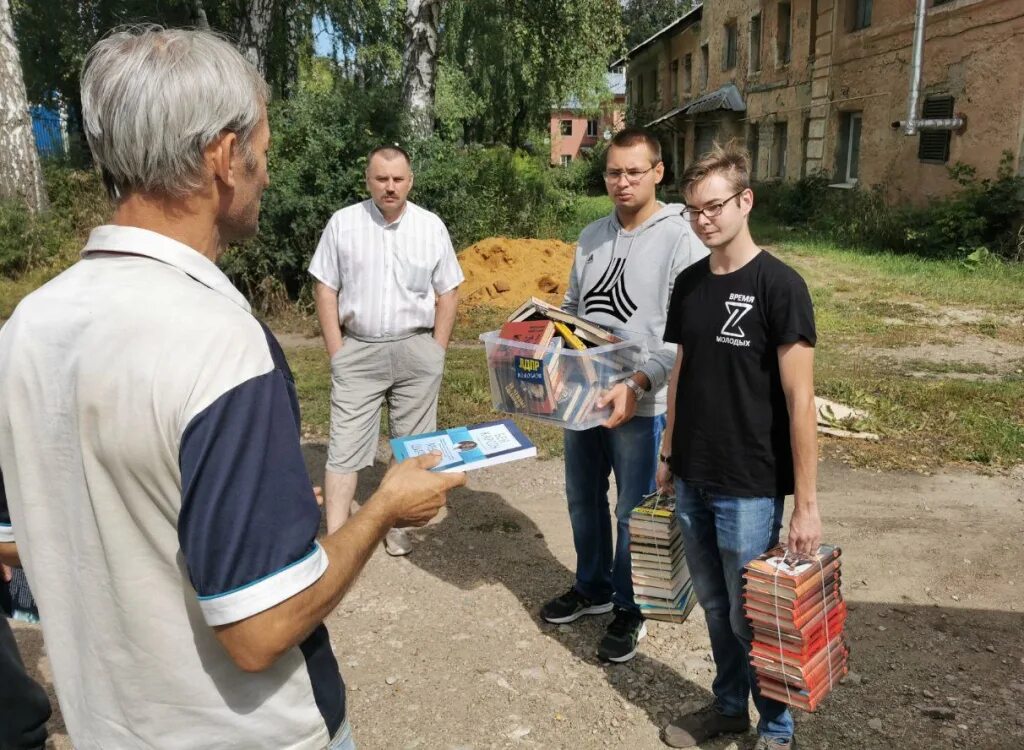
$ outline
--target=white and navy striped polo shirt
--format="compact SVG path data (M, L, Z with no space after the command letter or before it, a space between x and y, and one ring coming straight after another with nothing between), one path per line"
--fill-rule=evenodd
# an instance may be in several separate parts
M0 467L7 496L0 500L0 541L15 539L39 606L57 694L75 748L323 748L345 719L344 688L324 625L262 673L242 673L216 639L212 626L235 622L277 605L314 583L327 570L328 558L315 539L320 516L300 449L298 403L290 371L274 338L250 313L249 306L215 264L191 248L154 232L108 225L94 230L79 262L23 300L0 333Z
M383 341L403 338L434 326L436 297L454 289L465 280L446 227L437 215L409 201L399 219L389 223L371 199L336 211L325 227L309 267L310 274L327 286L339 292L338 309L339 321L346 334L365 341Z

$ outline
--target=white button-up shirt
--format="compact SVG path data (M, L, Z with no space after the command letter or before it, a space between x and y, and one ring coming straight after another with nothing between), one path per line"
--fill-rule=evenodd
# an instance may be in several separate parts
M389 224L371 199L337 211L329 220L308 269L317 280L339 292L338 311L340 324L345 333L361 340L380 341L399 339L434 326L436 296L454 290L464 279L445 225L436 215L410 202L397 220Z

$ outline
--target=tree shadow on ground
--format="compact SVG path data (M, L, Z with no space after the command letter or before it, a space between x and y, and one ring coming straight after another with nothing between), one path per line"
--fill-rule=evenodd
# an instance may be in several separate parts
M921 604L904 594L901 602L848 601L850 613L846 628L854 675L838 685L816 713L795 712L801 746L814 749L917 750L936 746L992 748L1024 748L1024 637L1024 612ZM442 581L467 591L491 584L501 585L514 595L540 631L583 660L599 665L594 653L609 617L586 618L569 626L551 626L538 618L539 607L571 582L573 575L551 552L535 522L499 495L462 488L450 494L447 515L438 523L414 532L420 540L408 561ZM609 683L627 701L642 710L659 726L685 706L710 700L709 693L671 666L641 653L629 664L603 667ZM365 500L377 486L386 466L379 463L361 477L357 497ZM322 476L324 448L308 445L312 476ZM686 627L704 628L699 607ZM667 715L660 707L665 694L673 696ZM1011 603L1020 610L1023 600Z
M583 660L603 667L609 683L627 701L645 712L659 726L669 718L654 697L651 688L657 686L657 693L675 695L675 708L687 703L704 703L710 700L710 693L666 664L642 653L625 665L604 665L595 658L597 645L611 619L611 615L584 618L571 625L555 626L541 620L538 613L543 603L564 591L574 578L574 572L566 568L550 551L542 533L530 518L496 493L460 488L449 494L447 512L441 520L414 532L417 540L408 561L438 579L466 591L493 584L501 585L513 594L541 632ZM378 463L360 474L356 500L361 502L373 494L387 466ZM323 470L323 448L307 444L304 448L312 477L321 477Z

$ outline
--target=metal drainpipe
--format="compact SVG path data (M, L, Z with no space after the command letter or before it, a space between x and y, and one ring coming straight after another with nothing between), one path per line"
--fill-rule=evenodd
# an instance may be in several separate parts
M913 42L911 75L906 120L902 122L898 121L892 123L893 128L902 128L906 136L916 135L919 130L962 130L966 124L966 119L961 116L943 119L918 119L917 115L923 62L923 51L928 0L917 0Z

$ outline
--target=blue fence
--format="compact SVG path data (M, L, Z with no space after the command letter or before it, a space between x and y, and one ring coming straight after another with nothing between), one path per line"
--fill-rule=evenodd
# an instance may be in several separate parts
M67 152L66 123L62 122L60 115L56 112L36 105L31 110L33 129L37 150L42 157L63 157Z

